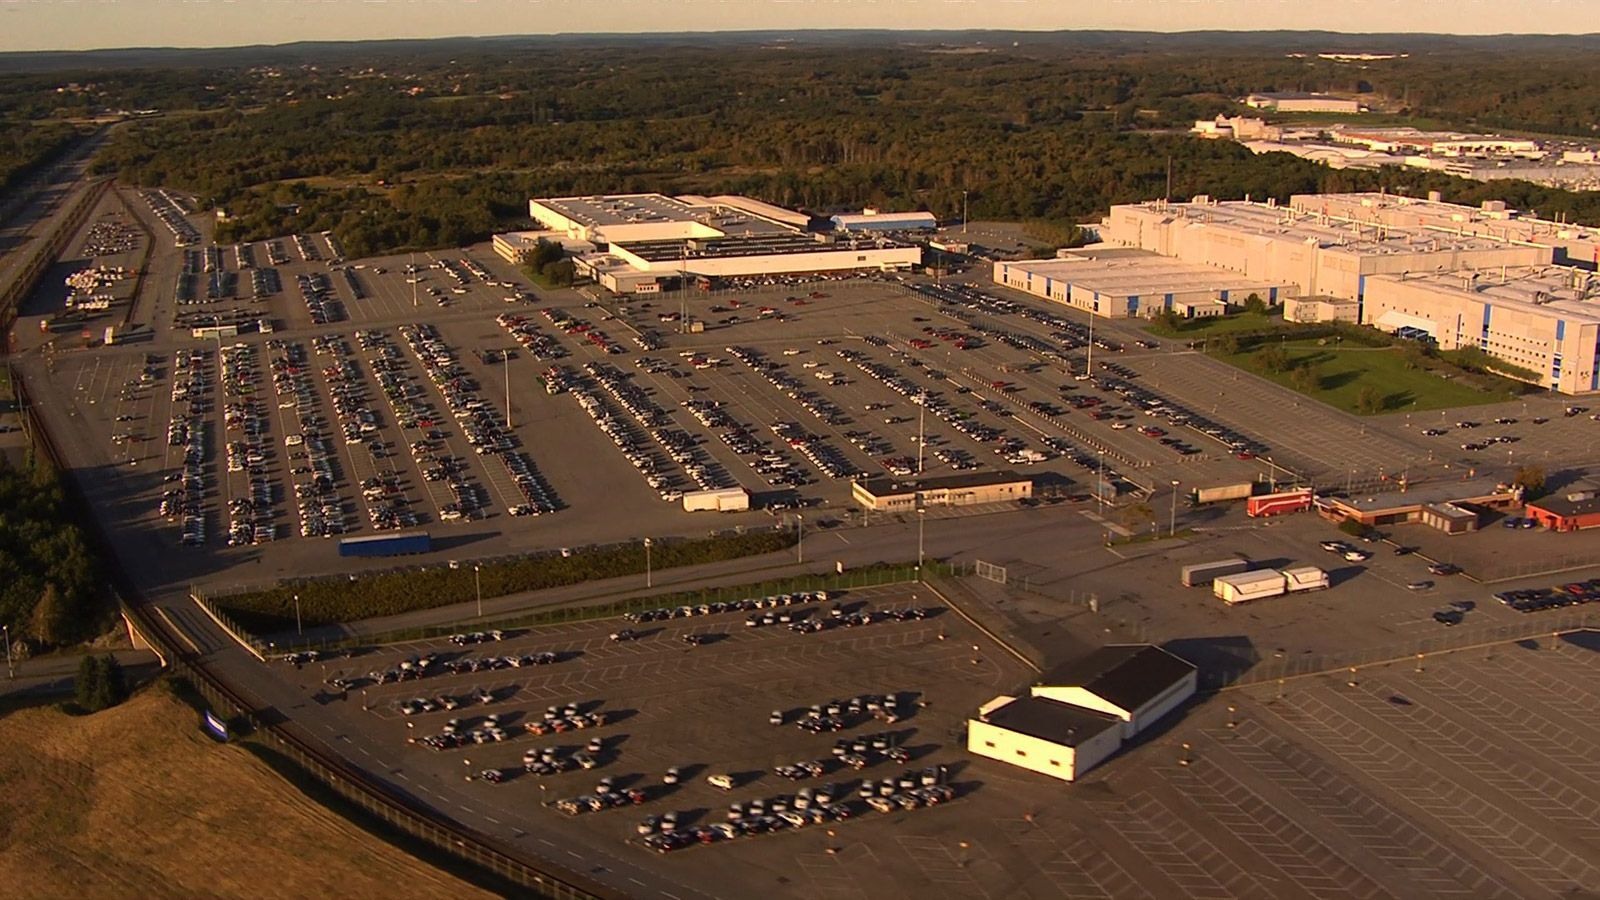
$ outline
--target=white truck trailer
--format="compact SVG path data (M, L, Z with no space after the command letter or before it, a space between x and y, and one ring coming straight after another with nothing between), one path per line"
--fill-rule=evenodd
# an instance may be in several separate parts
M1281 573L1285 579L1287 592L1291 593L1327 589L1330 585L1328 573L1316 567L1306 566L1282 569Z
M1230 605L1284 595L1287 591L1287 580L1281 572L1274 570L1263 570L1218 577L1213 580L1213 591L1216 596Z
M685 492L682 498L684 509L689 512L702 511L747 511L750 507L749 493L741 487L734 488Z

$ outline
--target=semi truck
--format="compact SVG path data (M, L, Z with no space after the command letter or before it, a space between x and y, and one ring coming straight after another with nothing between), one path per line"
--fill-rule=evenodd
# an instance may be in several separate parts
M1213 582L1214 595L1230 605L1289 594L1325 589L1330 585L1327 573L1320 569L1308 566L1277 570L1252 571L1234 575L1216 577Z
M1252 517L1265 517L1307 510L1312 506L1313 492L1310 488L1292 490L1266 494L1251 497L1247 500L1246 513Z
M339 556L344 557L383 557L431 552L431 536L426 530L400 533L347 538L341 539L339 543Z
M1204 504L1250 498L1255 487L1251 481L1236 484L1197 488L1194 492L1193 501L1197 504Z
M1184 587L1210 586L1217 577L1235 575L1249 571L1252 567L1251 561L1244 559L1229 559L1182 566L1181 581Z

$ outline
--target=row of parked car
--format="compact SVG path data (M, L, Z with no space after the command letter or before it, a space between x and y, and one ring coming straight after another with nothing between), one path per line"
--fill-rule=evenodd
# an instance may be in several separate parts
M199 243L201 239L199 232L186 218L183 208L173 194L161 189L144 191L143 196L152 211L165 227L172 233L176 247L186 247Z
M331 283L325 274L320 272L302 273L296 276L297 286L313 323L317 325L322 325L342 321L345 317L342 305L335 294Z
M270 542L276 535L272 495L273 487L266 470L267 457L272 450L268 433L266 411L257 394L259 373L256 346L240 342L220 350L221 385L224 396L224 424L229 437L227 448L229 473L246 473L248 482L247 493L233 493L229 503L229 547Z
M361 489L371 523L376 530L393 530L420 525L420 519L413 509L403 481L392 466L385 466L381 461L388 457L389 448L381 436L381 422L377 412L372 408L370 392L359 363L347 340L341 335L325 335L313 342L315 351L332 357L334 363L323 368L322 373L328 385L334 412L346 444L365 453L372 462L373 471L377 473L362 480ZM380 346L371 341L370 334L363 334L369 352Z
M272 356L269 363L280 410L292 410L299 430L285 435L284 443L293 465L289 469L294 487L302 537L330 537L342 534L346 531L346 514L337 491L336 451L332 442L322 430L304 345L273 339L267 343Z
M183 448L182 472L167 475L167 482L175 485L164 492L160 511L169 520L181 522L181 543L186 546L203 545L206 539L204 508L206 493L205 463L210 453L208 425L204 417L210 408L206 398L211 386L206 364L206 351L195 348L175 352L172 394L172 416L168 429L168 445Z
M813 603L827 602L832 597L841 596L836 592L832 596L825 590L817 590L745 598L735 601L719 601L695 605L685 605L624 613L624 618L630 621L641 623L745 611L751 611Z
M496 322L527 352L536 360L547 361L555 361L567 357L570 353L559 340L541 330L535 322L522 315L510 313L502 313L496 317Z
M1506 591L1494 594L1495 599L1518 612L1533 612L1579 605L1600 601L1600 579L1591 579L1548 588L1541 588Z

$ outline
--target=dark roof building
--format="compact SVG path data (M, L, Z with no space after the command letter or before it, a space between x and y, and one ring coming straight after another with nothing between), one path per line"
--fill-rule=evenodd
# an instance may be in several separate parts
M1040 686L1056 686L1081 688L1124 710L1135 710L1159 695L1176 682L1195 672L1195 666L1165 650L1149 644L1122 644L1104 646L1077 660L1059 666L1045 674L1039 681Z
M1111 729L1120 729L1121 722L1114 716L1039 697L1028 696L1014 699L983 714L983 719L989 724L1067 747L1076 747Z

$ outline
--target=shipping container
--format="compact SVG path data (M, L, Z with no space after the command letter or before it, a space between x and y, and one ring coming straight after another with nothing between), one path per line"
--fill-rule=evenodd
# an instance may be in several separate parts
M339 546L339 555L343 557L380 557L431 552L431 538L428 532L417 531L393 534L358 537L341 539Z
M1181 569L1181 580L1184 587L1209 586L1217 577L1233 575L1249 571L1253 565L1251 561L1243 559L1224 560L1186 565Z

